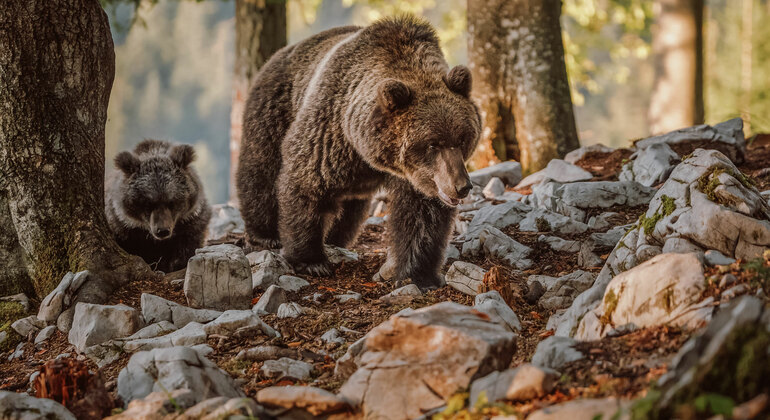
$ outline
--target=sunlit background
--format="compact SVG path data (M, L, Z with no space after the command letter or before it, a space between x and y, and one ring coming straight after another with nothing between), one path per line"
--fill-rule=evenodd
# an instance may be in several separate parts
M198 152L197 166L210 202L225 202L228 196L230 106L234 51L234 1L199 1L160 0L156 5L142 5L135 20L133 7L124 5L108 9L112 24L116 56L116 76L109 105L107 131L107 157L132 146L145 138L164 139L193 144ZM580 139L583 145L599 143L617 147L649 134L647 111L653 80L650 27L652 23L651 1L629 0L565 0L562 19L567 64ZM750 117L750 132L768 132L770 128L770 25L763 24L770 14L770 0L754 0L748 22L740 1L706 0L704 19L704 89L707 124L742 115ZM452 64L466 63L465 0L294 0L287 3L289 44L330 27L351 24L364 25L382 16L408 12L424 16L437 27L447 59ZM741 60L747 49L750 59L750 84L743 83ZM747 24L751 25L751 31L742 30Z

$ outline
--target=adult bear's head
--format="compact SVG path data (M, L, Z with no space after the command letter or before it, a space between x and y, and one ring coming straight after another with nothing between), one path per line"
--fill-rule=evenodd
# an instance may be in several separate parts
M481 122L477 108L469 98L471 87L471 77L469 69L464 66L456 66L439 81L414 79L409 82L391 78L381 81L377 86L377 102L372 117L381 146L375 159L376 165L407 179L419 191L429 197L437 197L450 206L455 206L468 194L472 187L465 165L477 144L481 129Z

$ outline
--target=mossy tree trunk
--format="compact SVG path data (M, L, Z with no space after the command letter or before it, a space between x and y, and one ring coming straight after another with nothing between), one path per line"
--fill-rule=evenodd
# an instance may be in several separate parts
M232 201L237 200L235 183L242 132L243 113L249 90L259 70L274 53L287 44L287 29L286 0L235 0L235 25L236 29L235 46L235 59L232 92L231 122L230 137L231 166L229 188L229 194Z
M565 64L560 22L561 0L468 0L468 47L470 67L473 75L473 96L480 108L484 129L478 150L470 163L478 168L500 160L519 159L525 172L532 172L544 168L551 159L561 157L579 146Z
M0 175L7 211L0 206L4 237L10 237L13 230L26 263L31 286L40 298L56 285L67 271L91 270L94 279L82 287L76 299L94 302L106 299L116 288L135 278L153 276L151 269L138 258L128 255L113 240L104 216L104 156L106 111L114 74L114 49L107 17L97 0L4 0L0 5ZM0 252L6 252L14 247L1 247Z

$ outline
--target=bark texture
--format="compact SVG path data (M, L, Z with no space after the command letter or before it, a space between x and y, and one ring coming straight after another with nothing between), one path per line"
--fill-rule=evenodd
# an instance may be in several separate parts
M516 159L520 161L525 172L531 172L544 168L551 159L561 157L579 146L565 64L560 22L561 4L560 0L468 0L469 61L473 77L473 96L480 108L484 129L479 147L471 162L475 168L483 167L500 160Z
M8 211L0 207L0 219L10 218L19 244L27 261L29 277L38 296L42 297L56 285L67 271L91 270L94 279L82 287L76 300L96 302L105 300L113 291L127 281L140 276L152 276L151 269L137 257L129 256L114 242L104 214L104 159L106 111L114 74L114 50L107 17L97 0L4 0L0 6L0 177ZM8 226L4 225L3 236L10 236Z
M703 0L656 0L654 7L656 22L653 28L653 51L655 66L655 82L650 102L649 115L651 134L660 134L681 128L703 123L704 119L703 78Z
M237 171L242 132L243 113L249 89L262 65L278 50L287 44L286 5L286 0L236 0L235 23L236 28L234 73L232 91L231 123L230 136L231 167L229 189L231 200L237 200L235 184L235 175Z

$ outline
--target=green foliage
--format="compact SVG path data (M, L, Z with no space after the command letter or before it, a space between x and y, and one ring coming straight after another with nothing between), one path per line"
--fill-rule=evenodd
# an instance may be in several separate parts
M732 398L717 394L707 393L699 396L693 402L694 406L699 413L718 415L731 416L735 404Z
M752 282L756 283L765 290L770 289L770 267L766 266L764 258L760 257L751 260L743 264L742 268L747 271L753 273Z
M644 213L640 216L639 223L643 229L645 234L651 234L654 230L657 223L665 217L673 213L676 208L675 199L664 194L661 198L661 204L653 216L649 217Z
M15 348L18 343L24 338L17 333L11 328L11 324L15 321L25 316L26 312L21 304L17 302L8 302L4 301L0 303L0 332L6 332L7 336L5 341L0 346L0 352L4 352L11 349Z
M489 402L485 391L482 391L473 406L466 408L466 404L470 394L466 392L459 392L451 396L447 401L445 409L440 413L433 415L432 420L481 420L500 415L506 415L511 416L516 414L516 411L510 406L500 403Z

